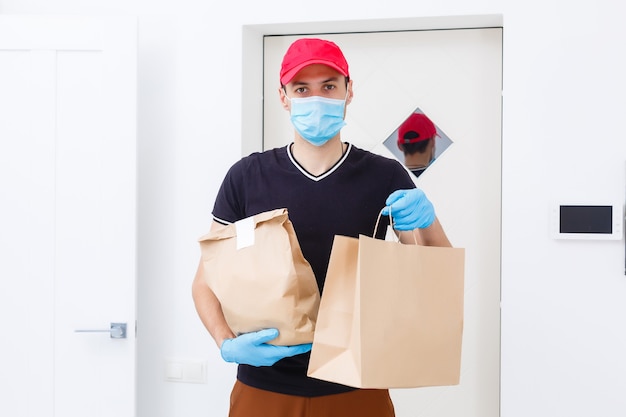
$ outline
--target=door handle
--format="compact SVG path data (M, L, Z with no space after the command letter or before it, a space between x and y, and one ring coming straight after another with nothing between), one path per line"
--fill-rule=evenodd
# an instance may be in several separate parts
M81 333L92 333L107 332L110 334L110 338L117 339L125 339L127 336L127 323L114 323L112 322L109 329L98 329L94 330L90 329L78 329L74 332Z

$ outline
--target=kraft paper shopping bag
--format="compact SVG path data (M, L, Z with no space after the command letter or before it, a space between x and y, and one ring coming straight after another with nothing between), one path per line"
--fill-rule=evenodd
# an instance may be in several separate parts
M277 328L280 333L278 338L269 343L279 345L293 345L312 342L320 298L315 277L310 265L303 256L292 224L285 208L259 214L208 233L199 239L205 280L220 302L227 322L233 331L238 334L269 328Z
M464 249L407 245L397 242L380 240L362 235L357 238L335 236L317 322L308 373L311 377L361 388L400 388L451 385L459 384L463 321Z

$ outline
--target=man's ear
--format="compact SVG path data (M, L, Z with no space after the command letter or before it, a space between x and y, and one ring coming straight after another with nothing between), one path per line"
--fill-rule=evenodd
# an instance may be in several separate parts
M278 88L279 96L280 101L283 108L288 111L289 109L289 102L286 95L283 87L282 86Z
M346 105L350 104L352 100L353 96L353 92L352 85L353 80L351 78L348 82L347 86L347 90Z

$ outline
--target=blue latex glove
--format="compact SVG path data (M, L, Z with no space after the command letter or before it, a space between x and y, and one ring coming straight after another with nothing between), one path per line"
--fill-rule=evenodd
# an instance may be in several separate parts
M278 360L310 351L313 344L304 344L292 346L277 346L265 343L276 338L280 334L277 329L271 328L255 332L246 333L234 338L224 340L221 347L221 355L224 360L228 362L234 362L240 364L246 364L254 366L270 366L277 362Z
M408 231L418 228L425 228L431 225L435 219L434 207L422 190L415 188L416 189L398 190L389 195L386 201L386 207L381 211L382 215L389 215L390 208L395 230Z

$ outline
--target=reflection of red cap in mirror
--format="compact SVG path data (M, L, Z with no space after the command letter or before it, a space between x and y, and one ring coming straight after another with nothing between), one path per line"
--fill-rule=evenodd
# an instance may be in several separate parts
M434 137L437 133L436 128L432 121L425 115L420 113L412 113L398 129L398 144L408 144L423 141Z
M287 51L283 59L280 74L280 81L281 85L285 85L289 83L296 74L299 71L306 66L313 64L322 64L330 67L347 77L349 76L348 68L348 64L341 50L335 43L325 40L313 38L305 38L294 41Z

